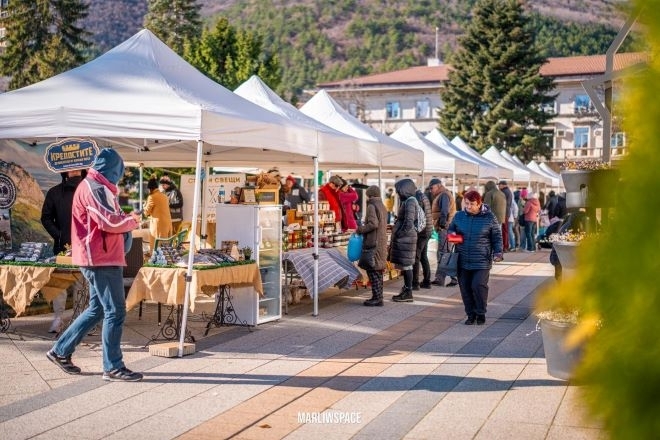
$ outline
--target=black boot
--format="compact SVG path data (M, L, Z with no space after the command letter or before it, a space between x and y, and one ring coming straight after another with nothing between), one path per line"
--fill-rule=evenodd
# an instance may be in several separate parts
M378 299L379 298L370 298L372 299L365 300L363 303L364 306L372 307L377 306L383 306L383 302L382 298Z
M476 321L477 325L484 325L486 320L485 315L483 314L477 314L476 317Z
M401 291L399 295L397 295L393 296L392 300L395 302L413 302L413 300L412 289L404 286Z
M465 322L465 325L474 325L475 323L476 315L468 315L468 316Z

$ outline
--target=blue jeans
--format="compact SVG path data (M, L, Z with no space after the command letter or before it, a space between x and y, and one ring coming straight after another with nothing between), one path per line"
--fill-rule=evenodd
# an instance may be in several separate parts
M508 244L510 249L513 250L516 248L516 240L514 232L514 223L513 221L511 222L507 222L508 228L508 234L509 242Z
M81 267L80 269L89 286L89 305L64 332L58 339L52 350L58 356L71 356L82 339L103 319L102 339L103 371L108 371L125 367L120 346L126 310L123 281L123 268L119 266L104 266L100 267Z
M525 221L525 226L524 231L525 229L526 242L527 250L531 251L535 250L534 227L534 226L536 222L534 221Z

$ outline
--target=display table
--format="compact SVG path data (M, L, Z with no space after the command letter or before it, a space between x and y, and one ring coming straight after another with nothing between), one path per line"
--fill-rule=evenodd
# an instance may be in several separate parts
M319 248L318 290L322 293L330 287L335 286L339 288L348 288L352 285L354 281L360 277L360 271L347 258L344 254L337 249L331 248ZM313 248L306 248L288 251L283 254L283 261L285 265L291 264L304 283L312 298L317 294L313 291L314 281L314 265Z
M185 277L188 269L179 268L141 267L129 291L126 301L128 311L138 305L143 300L150 300L169 305L183 305L185 294ZM259 294L263 293L261 278L258 266L254 264L239 265L209 269L193 270L190 289L190 310L194 313L195 299L199 294L210 295L217 293L218 288L225 285L241 287L246 286L252 286Z
M214 314L208 322L205 335L209 331L212 325L237 324L242 323L236 314L231 303L230 286L239 287L251 287L260 295L264 295L259 267L255 263L206 269L193 269L191 279L189 309L194 312L196 298L200 294L208 296L218 294L218 300ZM183 268L147 267L142 267L137 274L129 291L126 302L128 310L140 304L141 300L150 300L165 304L170 306L170 313L159 333L163 338L169 340L178 338L181 327L181 312L184 305L187 269ZM186 340L194 341L192 335L186 334ZM151 341L159 339L158 335L154 335Z
M2 294L2 300L14 310L17 317L24 313L38 292L41 291L45 299L50 302L76 281L84 279L78 268L70 268L49 266L17 265L0 265L0 290ZM3 322L0 327L4 331L8 330L9 324L8 316L2 315ZM74 303L74 315L72 321L84 307L78 311Z

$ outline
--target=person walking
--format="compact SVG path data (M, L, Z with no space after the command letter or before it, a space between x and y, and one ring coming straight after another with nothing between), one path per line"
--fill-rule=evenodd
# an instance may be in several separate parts
M167 238L172 236L174 232L170 209L169 205L169 201L166 195L158 190L158 182L154 176L148 182L147 187L150 192L144 207L144 215L149 217L150 245L150 250L154 251L155 238Z
M393 188L389 188L386 193L385 195L385 199L384 203L386 207L388 213L387 224L391 224L392 223L392 219L394 215L394 202L395 204L394 190Z
M415 259L413 266L413 282L412 287L415 292L421 288L429 289L432 287L431 282L431 273L430 264L428 258L428 244L433 232L433 224L431 206L429 199L426 194L419 189L415 193L415 198L424 211L426 219L426 226L424 230L418 232ZM421 284L419 281L419 273L421 265L423 278Z
M362 303L366 306L383 306L383 272L386 267L387 253L387 210L381 198L380 188L374 185L367 188L366 193L367 198L366 209L366 216L363 224L357 227L356 233L363 235L363 245L362 256L357 265L366 271L371 285L372 293L372 297Z
M166 174L161 177L159 182L161 186L161 191L168 197L168 201L173 232L177 232L179 227L183 220L183 209L184 201L182 193L168 175Z
M66 250L67 246L71 246L71 234L72 206L75 190L86 174L86 170L71 170L61 173L62 181L47 191L41 212L41 223L53 240L53 252L55 256ZM62 317L66 307L67 289L54 298L52 302L54 317L48 333L59 333L63 325Z
M435 178L429 182L428 190L432 197L431 210L433 224L438 237L438 247L437 252L438 262L441 252L448 252L449 248L446 240L447 232L447 227L452 220L456 212L455 200L451 192L445 188L442 180ZM444 288L445 280L447 275L437 267L435 274L435 279L430 283ZM446 287L452 287L458 285L458 281L456 277L451 277L450 282Z
M414 196L416 191L416 187L413 181L407 177L395 183L395 190L400 201L397 217L392 229L391 244L389 254L389 260L398 269L403 273L404 286L402 288L400 294L393 296L392 300L396 302L413 302L412 288L413 266L415 259L417 240L417 232L415 229L414 224L417 214L417 202Z
M72 251L73 263L79 267L89 286L89 305L61 335L52 348L47 352L46 357L68 374L80 374L81 369L74 365L71 358L77 346L93 327L103 320L102 335L103 379L109 381L140 381L144 376L125 367L120 344L126 311L123 281L123 268L126 264L125 254L130 248L132 240L131 231L137 228L141 218L140 214L134 212L128 215L122 211L117 199L118 190L117 185L124 172L124 162L113 148L105 148L100 151L85 180L80 183L74 195L72 207Z
M493 261L502 261L503 254L501 225L489 207L483 203L480 194L476 191L469 191L464 194L463 203L464 209L456 214L448 228L448 234L457 234L463 237L462 243L456 244L459 255L458 272L459 286L467 318L465 322L466 325L482 325L486 323L487 302L489 288L488 284L490 271Z

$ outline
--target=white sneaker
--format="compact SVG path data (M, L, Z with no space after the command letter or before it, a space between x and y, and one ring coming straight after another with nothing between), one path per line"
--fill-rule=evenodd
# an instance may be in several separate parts
M62 318L60 317L56 317L52 322L51 327L50 325L49 333L59 333L62 327Z

